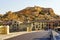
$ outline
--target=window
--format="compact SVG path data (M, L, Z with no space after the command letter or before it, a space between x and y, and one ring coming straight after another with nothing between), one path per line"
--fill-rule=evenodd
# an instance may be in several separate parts
M36 25L36 28L38 28L38 25Z

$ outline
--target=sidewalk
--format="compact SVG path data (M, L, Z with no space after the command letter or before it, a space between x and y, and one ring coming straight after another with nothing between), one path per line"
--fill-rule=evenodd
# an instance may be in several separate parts
M55 31L52 31L54 36L59 36L60 34Z

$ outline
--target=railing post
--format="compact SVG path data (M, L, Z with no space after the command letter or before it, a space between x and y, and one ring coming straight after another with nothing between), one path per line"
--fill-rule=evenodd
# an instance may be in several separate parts
M9 26L6 26L5 29L5 34L9 34Z

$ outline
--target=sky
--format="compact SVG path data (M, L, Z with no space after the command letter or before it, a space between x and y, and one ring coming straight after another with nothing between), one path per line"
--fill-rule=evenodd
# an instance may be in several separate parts
M0 14L4 14L9 11L13 11L13 12L21 10L27 7L31 7L30 6L32 7L35 6L39 6L47 8L52 8L54 10L55 14L60 15L60 0L0 0Z

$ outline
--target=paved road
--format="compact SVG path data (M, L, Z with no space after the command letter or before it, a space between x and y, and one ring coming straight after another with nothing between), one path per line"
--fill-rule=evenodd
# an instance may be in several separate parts
M27 33L31 33L29 32L23 31L25 32L15 32L7 34L0 34L0 40L2 40L14 37L20 35L26 34ZM33 32L34 32L34 31L33 30Z
M17 36L12 38L6 39L4 40L34 40L36 38L49 38L50 37L49 33L50 35L49 31L39 31L41 32L37 32L29 33Z

